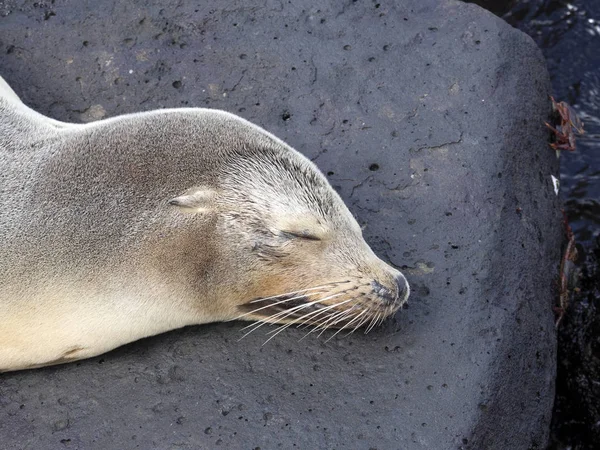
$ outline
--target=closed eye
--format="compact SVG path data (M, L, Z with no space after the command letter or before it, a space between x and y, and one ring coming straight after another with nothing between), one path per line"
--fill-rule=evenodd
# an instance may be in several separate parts
M290 239L297 238L298 238L315 241L319 241L322 239L306 230L302 230L304 231L281 231L282 236Z

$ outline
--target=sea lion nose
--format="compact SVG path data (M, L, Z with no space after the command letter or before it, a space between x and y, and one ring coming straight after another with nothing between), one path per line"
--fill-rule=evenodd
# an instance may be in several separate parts
M386 306L391 305L397 301L398 297L394 291L386 287L377 281L373 281L371 284L373 292L381 299Z
M400 301L404 301L408 295L409 287L407 281L402 274L400 274L394 277L394 281L396 285L396 289L391 289L383 285L377 281L373 281L371 284L373 291L383 302L387 306L392 305Z

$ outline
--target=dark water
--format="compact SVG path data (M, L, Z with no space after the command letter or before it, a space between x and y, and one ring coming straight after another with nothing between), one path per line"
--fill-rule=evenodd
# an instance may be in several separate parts
M503 16L508 22L532 36L543 50L548 64L555 96L571 104L585 123L586 134L578 140L578 151L561 155L561 183L566 212L578 242L588 249L595 244L600 234L600 0L581 0L569 2L552 0L554 1L521 1Z
M514 1L476 0L475 2L504 18L507 22L530 35L545 53L555 98L570 103L585 124L586 134L577 140L577 152L563 152L561 156L561 193L564 203L564 208L578 244L579 257L577 263L581 270L578 292L574 292L569 309L559 329L557 396L553 416L551 450L575 450L600 449L600 137L600 0L518 0Z

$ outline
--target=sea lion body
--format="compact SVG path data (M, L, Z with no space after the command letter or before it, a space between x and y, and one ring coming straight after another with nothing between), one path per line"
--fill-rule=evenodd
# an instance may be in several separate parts
M38 367L95 356L131 341L187 325L234 319L242 314L244 319L284 323L305 322L327 327L354 326L372 324L395 311L408 298L408 284L400 273L376 257L364 241L358 224L325 178L311 162L271 134L245 120L222 111L195 108L163 110L121 116L88 124L67 124L43 116L24 105L0 77L0 191L2 198L0 229L0 372Z

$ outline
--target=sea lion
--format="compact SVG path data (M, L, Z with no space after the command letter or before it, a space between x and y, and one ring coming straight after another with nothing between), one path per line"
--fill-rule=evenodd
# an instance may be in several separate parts
M404 276L375 255L363 239L360 227L331 185L312 162L264 129L225 111L195 108L159 110L120 116L87 124L69 124L48 118L28 108L0 77L0 190L2 197L0 227L0 372L39 367L92 357L129 342L183 326L240 318L260 323L309 324L319 329L333 328L349 330L373 326L395 312L408 298L410 288Z

